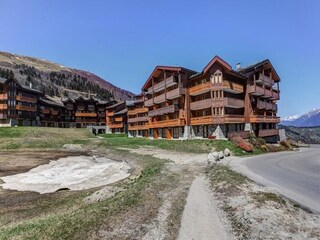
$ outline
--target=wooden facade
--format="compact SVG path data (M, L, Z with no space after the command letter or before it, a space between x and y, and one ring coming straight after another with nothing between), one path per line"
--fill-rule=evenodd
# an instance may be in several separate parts
M147 136L153 138L164 138L168 139L177 138L183 139L198 138L207 138L211 136L226 138L238 135L247 138L252 134L265 138L270 137L276 139L279 131L275 128L280 119L277 115L277 102L280 96L279 84L280 80L269 59L250 66L233 70L231 66L217 55L205 67L200 73L180 67L160 66L156 67L142 88L142 93L135 104L128 106L129 136ZM138 108L143 111L141 116L137 115ZM136 134L141 130L145 134Z
M120 101L106 107L106 132L109 133L126 133L128 129L127 126L127 112L128 112L125 101Z

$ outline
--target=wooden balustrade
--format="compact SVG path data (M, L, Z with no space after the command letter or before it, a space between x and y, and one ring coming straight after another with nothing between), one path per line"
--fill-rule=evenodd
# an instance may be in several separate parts
M169 120L158 121L150 122L145 125L149 128L161 128L170 127L185 126L185 120L183 119L167 119Z
M244 101L243 99L229 98L224 98L224 105L225 107L236 108L244 108Z
M115 117L115 121L118 122L122 122L123 121L123 117Z
M169 87L174 85L178 83L177 79L173 76L170 77L156 84L152 87L148 88L148 91L146 92L150 93L155 92L159 92L165 89L165 87Z
M75 115L77 117L97 117L97 113L95 113L89 112L91 113L85 112L76 112Z
M213 107L212 106L212 102L211 98L202 100L198 101L195 101L190 103L190 110L195 111L195 110L199 110L209 108ZM222 104L223 106L223 101Z
M19 110L25 111L36 112L37 110L37 108L36 107L28 106L20 105L16 105L16 109Z
M107 112L107 116L110 117L114 116L114 112Z
M137 125L133 126L129 125L128 128L129 131L140 130L147 130L148 129L147 125Z
M206 92L209 92L211 90L212 86L211 82L204 82L206 83L202 83L195 86L193 86L188 89L189 93L190 96L194 96L202 94Z
M261 73L260 72L259 77L256 81L257 83L261 83L265 85L272 86L273 86L274 82L275 81L270 78L266 76Z
M8 105L7 107L7 104L0 104L0 110L4 110L7 109Z
M171 105L166 107L160 108L153 110L149 111L148 113L149 117L157 116L166 114L171 113L173 113L179 110L179 107L178 106L174 104L175 105Z
M236 83L228 80L224 80L223 83L223 87L225 91L233 93L243 93L244 89L242 84Z
M50 114L50 109L41 109L41 112L44 114Z
M28 97L20 95L17 95L16 98L17 101L19 101L33 103L37 103L37 99L36 98Z
M8 97L7 93L2 93L4 94L0 94L0 100L7 100L8 98Z
M128 123L142 122L146 122L150 119L149 118L148 116L144 116L142 117L128 118Z
M278 123L280 122L280 118L275 116L266 116L260 115L256 115L254 116L250 116L250 123Z
M142 113L147 113L148 112L148 108L137 108L133 110L129 110L128 113L128 115L136 115Z
M108 126L110 128L123 128L123 123L109 123Z

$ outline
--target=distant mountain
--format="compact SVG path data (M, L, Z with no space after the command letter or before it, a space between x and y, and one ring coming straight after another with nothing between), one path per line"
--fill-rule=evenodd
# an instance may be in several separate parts
M118 87L90 72L71 68L46 60L4 52L0 52L0 77L6 78L12 74L22 85L32 85L32 87L52 96L75 96L82 95L87 96L92 95L102 100L108 100L113 98L123 100L127 100L133 98L134 94Z
M282 118L280 124L285 126L304 127L315 127L320 126L320 109L314 109L300 116L293 116Z
M299 142L311 144L320 144L320 127L302 127L284 126L280 125L279 128L281 129L285 129L286 136L291 139L297 142Z

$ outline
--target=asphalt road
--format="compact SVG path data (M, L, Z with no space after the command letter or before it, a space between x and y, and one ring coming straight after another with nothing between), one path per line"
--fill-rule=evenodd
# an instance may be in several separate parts
M313 145L309 148L302 148L301 150L294 152L283 152L266 154L258 156L234 160L230 162L231 167L260 184L270 187L277 191L282 195L289 198L303 206L314 212L320 213L320 145Z

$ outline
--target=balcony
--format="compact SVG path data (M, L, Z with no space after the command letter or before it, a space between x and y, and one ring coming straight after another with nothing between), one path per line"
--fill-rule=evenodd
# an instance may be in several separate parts
M123 123L111 123L107 125L109 126L108 127L112 129L113 128L123 128Z
M264 98L271 98L272 96L272 91L268 89L264 89L264 94L261 96Z
M114 116L114 112L109 112L108 111L107 116L110 117Z
M274 136L279 135L279 130L277 129L261 129L260 131L259 129L258 136L259 137L263 137Z
M122 122L123 121L123 117L116 117L115 120L117 122Z
M243 85L238 83L236 83L226 80L224 80L223 83L223 90L226 92L228 92L236 94L243 93L244 89L243 91Z
M245 119L243 115L216 115L214 116L210 115L206 115L208 116L195 117L191 118L191 125L201 125L216 124L235 123L244 123L245 121Z
M128 128L129 131L140 130L147 130L148 129L147 125L137 125L133 126L129 125Z
M273 111L277 111L278 109L277 104L272 104L272 109Z
M244 108L244 100L240 99L230 98L224 98L224 106L230 108Z
M149 128L161 128L172 127L185 126L185 120L183 119L167 119L169 120L157 121L151 122L145 125Z
M248 93L255 96L262 96L264 93L264 88L261 87L256 85L257 86L251 85L249 85L248 88Z
M80 112L76 112L75 115L77 117L97 117L97 114L95 113L90 113Z
M279 100L279 92L274 90L272 91L272 95L271 99L274 100Z
M173 113L179 110L179 109L178 105L172 105L165 107L156 109L154 110L149 111L148 115L150 116L148 117L152 117L166 114L171 113Z
M129 110L128 113L128 115L136 115L142 113L147 113L148 112L148 108L137 108L133 110Z
M189 88L189 95L192 96L196 96L210 91L212 87L212 86L211 82L205 82Z
M7 93L2 93L4 94L0 94L0 100L7 100L8 98L8 97Z
M149 121L149 117L148 116L144 116L142 117L130 118L128 119L128 123L145 122L148 122Z
M266 76L261 73L260 72L259 77L256 81L256 83L258 83L266 85L272 87L274 83L274 82L275 81L270 78Z
M177 88L167 92L166 95L166 99L167 99L171 100L179 97L186 94L186 89L184 88L179 87Z
M280 122L280 118L275 116L269 116L258 115L254 116L250 116L250 123L278 123Z
M211 108L212 106L212 102L211 98L202 100L198 101L195 101L190 103L190 110L194 111L204 109Z
M33 103L37 103L37 99L36 98L28 97L20 95L17 95L16 98L17 101L19 101Z
M58 115L59 115L59 111L57 110L51 109L51 114L55 116Z
M41 112L44 114L50 114L50 109L41 109Z
M172 76L168 78L167 79L160 82L156 84L152 87L148 88L148 89L147 93L151 93L155 92L153 93L159 92L163 90L167 87L167 88L173 86L178 83L177 79L173 76Z
M0 119L7 119L7 114L2 114L1 112L0 117Z
M19 110L25 111L36 112L37 110L37 108L36 107L28 106L20 105L16 105L16 109Z
M152 98L147 100L146 100L144 104L146 107L149 107L154 105L154 99Z
M259 100L258 98L257 103L257 108L260 109L266 109L266 105L265 101Z
M273 104L271 103L265 102L265 106L266 110L272 110L273 108Z
M4 110L7 109L7 104L0 104L0 110Z
M165 102L166 101L165 94L165 93L162 94L154 97L154 102L155 104L159 104Z

